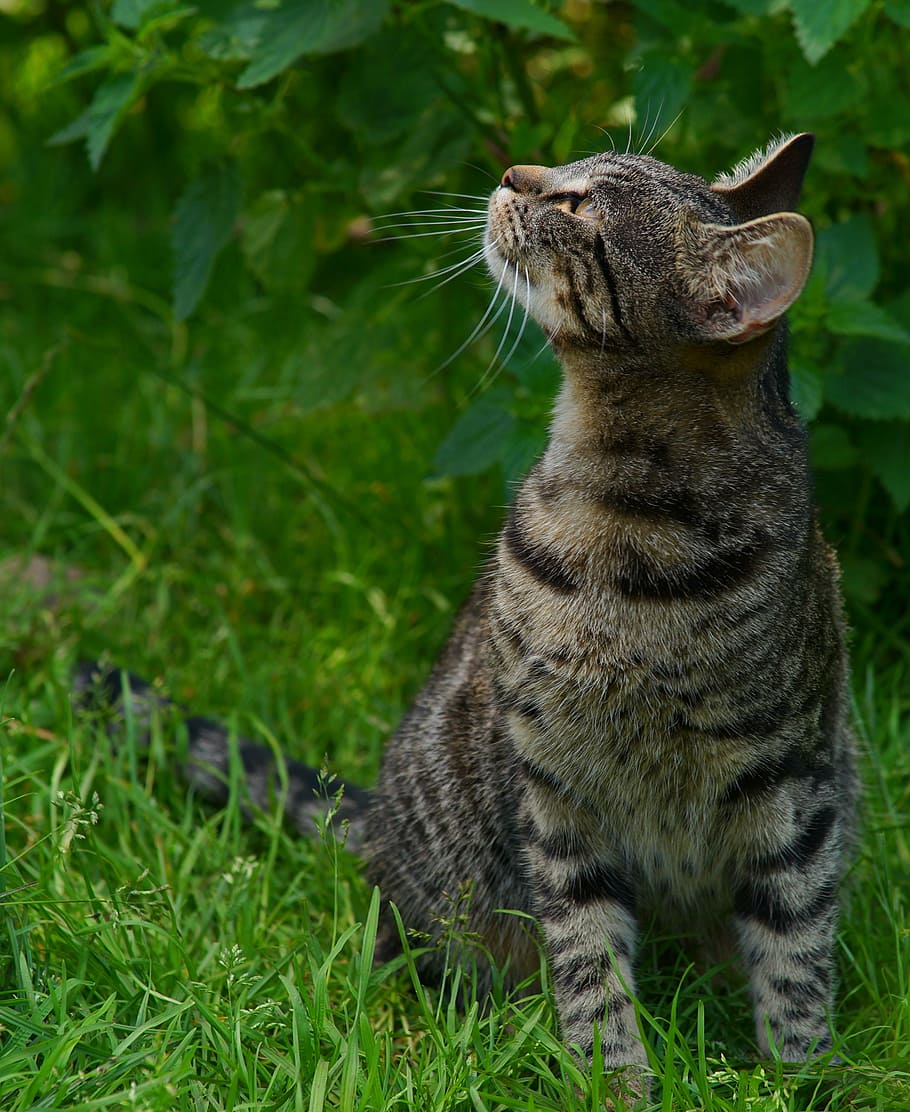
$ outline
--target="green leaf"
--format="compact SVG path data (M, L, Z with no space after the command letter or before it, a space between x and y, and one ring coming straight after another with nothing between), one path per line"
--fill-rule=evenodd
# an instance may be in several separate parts
M790 0L797 39L807 60L813 64L819 61L836 42L840 40L852 24L868 7L870 0Z
M885 310L871 301L840 301L831 305L826 320L827 327L835 334L847 336L865 336L898 343L910 343L910 333Z
M164 9L176 6L168 0L114 0L111 10L111 17L116 24L129 30L136 30L142 25L148 15L155 9Z
M175 272L174 289L174 313L178 320L186 319L194 310L207 286L215 259L230 239L241 200L241 185L236 165L229 164L207 174L191 183L177 204L172 239Z
M839 556L842 588L849 599L871 604L878 599L888 579L887 566L880 561L849 553L843 553Z
M281 7L266 10L258 29L258 38L252 51L250 64L240 74L237 83L238 89L248 89L264 83L294 64L301 56L331 53L350 48L365 40L379 28L387 12L389 0L335 0L315 3L311 0L285 0Z
M88 156L92 170L97 170L109 143L115 131L129 107L140 94L141 80L139 74L121 74L112 78L97 89L88 110L86 131Z
M511 436L515 420L508 408L509 393L501 389L492 390L466 409L440 445L435 458L436 471L445 475L464 475L480 472L502 459L504 448Z
M526 30L573 42L576 37L570 28L559 19L537 6L529 0L448 0L453 6L492 21L498 22L517 29Z
M898 511L902 512L910 506L910 430L905 422L876 422L875 424L861 426L857 432L860 453L890 495Z
M547 439L547 428L545 423L522 420L515 420L503 445L501 456L501 463L507 496L511 496L514 490L514 485L521 480L546 447Z
M727 5L743 14L750 15L766 15L773 9L771 8L778 6L779 0L723 0Z
M885 14L893 21L904 27L910 28L910 0L885 0L884 9Z
M817 147L813 160L814 172L820 171L842 175L848 175L862 180L868 176L869 168L868 150L865 136L861 133L842 130L836 135L826 135L824 142ZM843 127L839 121L838 128Z
M111 47L107 44L87 48L73 56L66 65L61 68L54 79L54 84L61 84L98 70L107 68L114 55Z
M372 145L381 145L396 137L413 131L419 118L438 93L438 86L433 70L429 67L425 42L415 35L407 35L399 26L374 36L358 53L356 63L346 67L337 92L336 105L338 116L346 126ZM394 81L389 80L389 73L397 75Z
M198 45L207 56L219 61L250 61L260 40L268 12L254 7L250 4L245 4L238 7L228 16L218 21L216 25L198 37Z
M825 396L841 410L857 416L877 420L910 419L910 353L906 347L878 340L850 340L843 351L844 373L831 373L825 380Z
M846 301L853 302L865 298L874 290L879 278L878 248L872 223L868 215L862 213L818 233L816 242L815 265L824 276L826 296L830 302Z
M809 448L812 467L818 470L845 470L857 463L858 455L847 431L841 426L826 423L816 425L809 432Z
M862 64L858 65L846 47L826 57L816 65L812 65L797 57L782 75L785 84L782 106L785 117L797 125L806 120L825 120L841 114L860 100L866 91L866 83L863 79Z
M51 136L47 141L48 146L64 145L79 139L85 138L88 134L90 123L90 109L86 110L68 124Z
M659 139L664 128L671 123L690 96L694 81L694 71L692 65L674 55L653 51L643 55L632 82L637 117L642 123L643 133L638 138L639 144L645 148L643 153Z
M247 214L244 221L242 245L245 258L250 268L262 284L269 290L291 289L304 290L315 265L314 240L314 216L312 205L303 200L292 198L283 190L271 190L261 195Z
M817 367L793 355L790 359L791 397L803 421L810 422L817 416L823 402L823 382L821 373Z

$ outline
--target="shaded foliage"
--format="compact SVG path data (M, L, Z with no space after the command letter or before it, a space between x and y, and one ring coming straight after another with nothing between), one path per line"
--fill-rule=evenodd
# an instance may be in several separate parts
M499 466L508 484L540 450L557 375L539 332L502 312L491 329L434 378L484 312L483 282L451 273L443 291L423 300L402 283L467 256L476 237L474 209L511 161L563 162L611 144L656 152L675 165L712 175L782 130L815 130L819 139L804 202L818 235L816 263L807 290L792 314L794 395L811 428L821 497L836 537L854 538L846 561L848 590L871 601L900 565L897 547L910 497L910 469L904 465L910 408L910 285L902 251L910 230L903 198L910 180L907 53L910 10L903 1L714 0L691 5L668 0L550 5L524 0L462 0L393 4L385 0L197 0L118 0L104 8L48 2L43 8L22 2L4 17L8 148L14 131L51 140L53 150L27 156L13 172L20 256L83 267L96 257L151 295L159 325L173 334L171 373L245 408L237 383L213 385L210 357L225 316L243 316L269 368L258 388L283 391L306 410L362 394L374 405L426 405L443 389L462 405L434 460L438 473L465 474ZM449 214L456 231L440 238L416 215L405 244L390 243L386 212L435 209ZM47 205L46 169L70 194ZM77 164L82 143L95 176Z

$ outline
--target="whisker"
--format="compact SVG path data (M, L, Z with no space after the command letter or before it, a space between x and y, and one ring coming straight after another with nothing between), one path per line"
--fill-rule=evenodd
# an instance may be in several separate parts
M515 267L515 278L509 303L509 311L504 331L491 361L474 390L472 394L483 388L487 381L491 372L496 364L507 339L513 318L517 294L517 288L519 272L516 262Z
M451 229L449 233L442 231L432 231L402 235L385 236L373 241L375 243L379 243L394 242L407 239L433 237L440 238L444 235L449 234L454 234L456 231L461 232L482 231L485 225L476 225L478 226L455 229Z
M495 315L487 321L496 304L506 270L504 269L483 315L468 337L453 354L448 357L436 370L434 374L439 373L457 359L470 344L479 339L493 326L506 306L507 301L502 302Z
M473 254L461 264L461 268L456 270L437 284L432 287L421 296L421 299L435 293L443 286L449 282L459 277L475 266L481 260L485 253L484 248ZM445 271L440 271L434 276L437 277Z
M637 149L636 153L642 153L642 152L652 136L654 128L659 117L656 115L652 123L651 118L651 104L649 99L647 113L645 119L645 123L636 145ZM644 134L644 127L648 127L647 135Z
M405 210L378 214L375 219L382 220L392 217L427 216L445 216L451 213L466 213L478 215L487 215L487 206L473 208L445 205L426 210Z
M480 202L486 203L486 196L482 194L470 194L431 190L421 190L420 192L424 194L430 195L474 200Z
M679 120L683 114L685 108L683 107L648 150L646 153L649 155L657 148L669 132Z
M390 284L391 287L403 286L432 280L461 269L469 269L484 256L484 248L481 247L466 258L427 274Z
M479 227L485 225L487 221L476 217L460 217L455 220L448 220L444 221L423 219L405 222L395 222L373 225L370 230L380 232L398 229L405 231L420 228L428 228L460 230L467 226Z
M525 331L529 317L530 287L530 280L527 265L524 270L526 280L527 294L527 300L524 307L524 315L516 338L512 346L502 362L504 367L508 365L512 357L519 346Z

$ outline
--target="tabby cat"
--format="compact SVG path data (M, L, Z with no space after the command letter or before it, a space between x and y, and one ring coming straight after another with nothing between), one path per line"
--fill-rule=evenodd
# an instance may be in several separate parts
M643 915L654 915L687 933L714 937L718 921L731 924L750 980L759 1047L793 1061L829 1050L837 889L853 827L857 790L837 568L816 521L804 432L789 400L784 314L806 283L814 245L810 224L794 212L814 140L807 133L781 140L710 184L643 155L610 153L558 168L513 166L489 201L485 254L491 273L508 282L546 332L564 370L548 446L517 492L493 557L479 579L432 674L389 744L375 791L347 788L340 812L384 897L396 904L406 925L439 936L459 893L469 889L466 925L513 980L533 973L540 956L522 911L539 923L565 1041L590 1057L598 1026L605 1065L641 1071L647 1060L631 1002L636 941ZM225 732L211 722L190 719L190 781L214 797L223 794L229 756ZM305 832L320 809L315 772L290 761L289 817ZM268 751L240 742L251 800L264 807L275 790ZM388 920L382 950L390 955L398 936ZM423 959L430 974L444 963L441 951Z

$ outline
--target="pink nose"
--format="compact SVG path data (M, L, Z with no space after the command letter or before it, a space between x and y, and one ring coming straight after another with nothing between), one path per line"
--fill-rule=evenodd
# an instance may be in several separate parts
M533 165L515 165L506 170L501 179L501 186L518 193L535 192L540 190L542 176L546 170L545 167Z

